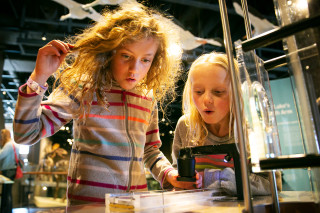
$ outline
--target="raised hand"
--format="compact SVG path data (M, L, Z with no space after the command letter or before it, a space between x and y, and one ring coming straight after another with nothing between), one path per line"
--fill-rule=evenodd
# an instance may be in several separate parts
M46 44L46 45L39 49L36 62L36 66L32 74L31 75L31 79L35 81L40 85L44 85L47 80L59 67L65 58L67 54L73 47L72 45L59 40L53 40Z

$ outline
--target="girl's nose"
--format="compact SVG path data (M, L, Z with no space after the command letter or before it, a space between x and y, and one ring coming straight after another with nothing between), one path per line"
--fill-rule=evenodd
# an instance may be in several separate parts
M138 60L132 60L130 64L130 69L128 70L132 73L135 73L139 71L139 65L140 67L139 62Z
M205 94L204 103L207 104L213 104L214 101L213 96L212 94L208 93Z

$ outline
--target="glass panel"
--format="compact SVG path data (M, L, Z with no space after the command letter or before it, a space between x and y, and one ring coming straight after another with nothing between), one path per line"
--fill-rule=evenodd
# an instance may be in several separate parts
M151 209L160 209L166 207L166 211L170 212L170 208L172 208L176 211L177 206L179 206L179 210L183 210L184 206L188 206L186 210L190 210L193 204L196 204L200 202L215 199L211 196L214 191L213 189L200 189L198 190L169 191L157 191L139 192L112 194L106 194L106 210L114 211L114 209L119 210L124 209L137 211Z
M319 76L320 65L319 46L320 42L319 27L308 29L295 34L295 35L283 39L283 47L285 51L292 85L294 101L295 101L300 130L299 132L290 131L290 135L297 134L302 134L296 137L302 139L301 147L294 145L292 149L289 149L287 154L293 154L300 151L300 153L307 154L319 154L320 115L319 111L320 101L320 74ZM285 26L300 20L320 15L319 0L274 0L275 10L279 25L280 26ZM314 191L317 202L319 202L319 191L320 175L319 168L312 167L308 169L309 184L311 185L311 189ZM298 140L293 138L293 142Z
M259 160L261 159L278 157L281 154L278 133L273 104L268 75L265 69L264 69L262 60L252 51L243 53L240 42L236 42L236 51L239 67L239 71L243 101L245 124L245 131L247 135L247 145L251 151L250 154L253 172L260 172Z

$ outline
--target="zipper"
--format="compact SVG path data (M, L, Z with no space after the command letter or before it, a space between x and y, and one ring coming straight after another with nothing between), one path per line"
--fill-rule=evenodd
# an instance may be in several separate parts
M134 144L132 139L129 133L128 115L128 108L126 95L126 91L123 91L122 94L122 99L125 105L125 121L126 133L129 139L129 145L131 149L131 158L129 168L129 176L127 190L125 191L129 192L130 191L132 175L131 173L133 164L133 162L135 154Z

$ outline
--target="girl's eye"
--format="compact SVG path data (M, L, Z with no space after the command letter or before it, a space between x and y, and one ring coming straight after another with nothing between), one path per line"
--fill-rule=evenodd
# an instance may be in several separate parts
M130 56L125 54L122 54L122 57L125 59L130 59Z
M197 90L199 91L195 91L193 92L199 95L203 93L203 91L201 91Z
M220 90L222 91L218 90L213 92L217 95L223 95L225 91Z
M148 59L143 59L141 60L145 63L148 63L152 61Z

